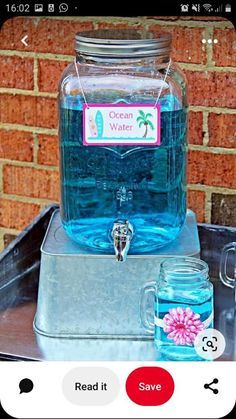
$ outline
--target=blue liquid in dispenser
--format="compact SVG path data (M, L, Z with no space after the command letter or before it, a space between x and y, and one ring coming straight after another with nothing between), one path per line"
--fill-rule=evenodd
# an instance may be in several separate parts
M128 220L133 225L134 233L129 253L137 254L151 252L175 239L179 233L185 220L186 208L186 147L187 113L186 109L168 110L168 105L176 99L169 94L169 100L164 98L161 103L161 146L147 146L143 147L131 146L82 146L82 105L80 96L72 96L66 97L60 108L61 164L61 213L64 228L71 239L94 252L102 252L114 254L113 242L111 235L113 224L117 219ZM136 103L147 103L147 99L138 97Z
M166 298L168 292L163 292L163 299L161 292L155 304L155 317L162 320L168 314L170 309L181 307L183 309L190 308L193 313L197 313L200 315L199 319L202 323L208 319L209 319L213 312L213 289L200 289L192 293L191 304L190 301L186 302L184 298L180 299L171 298L171 300ZM190 342L190 345L184 344L176 344L173 338L168 337L170 332L166 332L163 327L155 326L155 344L158 350L159 356L161 356L161 360L173 360L182 361L186 360L199 361L204 361L204 359L199 357L194 348L193 341ZM177 330L177 327L181 328L181 323L176 327L174 324L171 328ZM213 320L208 326L208 328L213 328ZM186 330L190 330L188 326Z

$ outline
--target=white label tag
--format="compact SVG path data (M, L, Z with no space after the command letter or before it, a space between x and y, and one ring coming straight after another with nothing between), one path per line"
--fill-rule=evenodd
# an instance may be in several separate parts
M160 146L160 105L155 105L137 104L133 105L125 104L102 104L83 104L83 144L87 146L95 146L118 145L122 146L129 145L139 145L143 146L148 145Z

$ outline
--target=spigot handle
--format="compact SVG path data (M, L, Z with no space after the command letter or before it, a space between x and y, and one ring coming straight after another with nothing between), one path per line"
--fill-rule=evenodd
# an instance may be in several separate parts
M113 240L116 258L116 260L122 262L126 260L130 246L130 243L132 239L133 235L133 228L130 222L128 221L116 221L113 226L112 233Z

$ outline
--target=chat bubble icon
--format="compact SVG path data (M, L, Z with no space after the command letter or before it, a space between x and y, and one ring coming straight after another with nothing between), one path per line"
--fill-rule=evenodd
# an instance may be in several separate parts
M20 392L20 394L24 393L28 393L32 391L34 386L34 385L32 381L33 380L27 379L29 378L25 378L21 380L19 384Z
M60 13L64 13L68 11L68 4L64 3L61 3L59 6L59 11Z

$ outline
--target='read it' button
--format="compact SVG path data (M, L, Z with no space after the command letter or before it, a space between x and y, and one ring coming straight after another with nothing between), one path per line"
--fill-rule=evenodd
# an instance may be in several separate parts
M146 406L156 406L161 405L165 403L172 397L174 390L174 381L172 377L169 372L162 368L158 367L140 367L131 372L127 379L126 384L126 391L130 399L135 403L139 405Z

